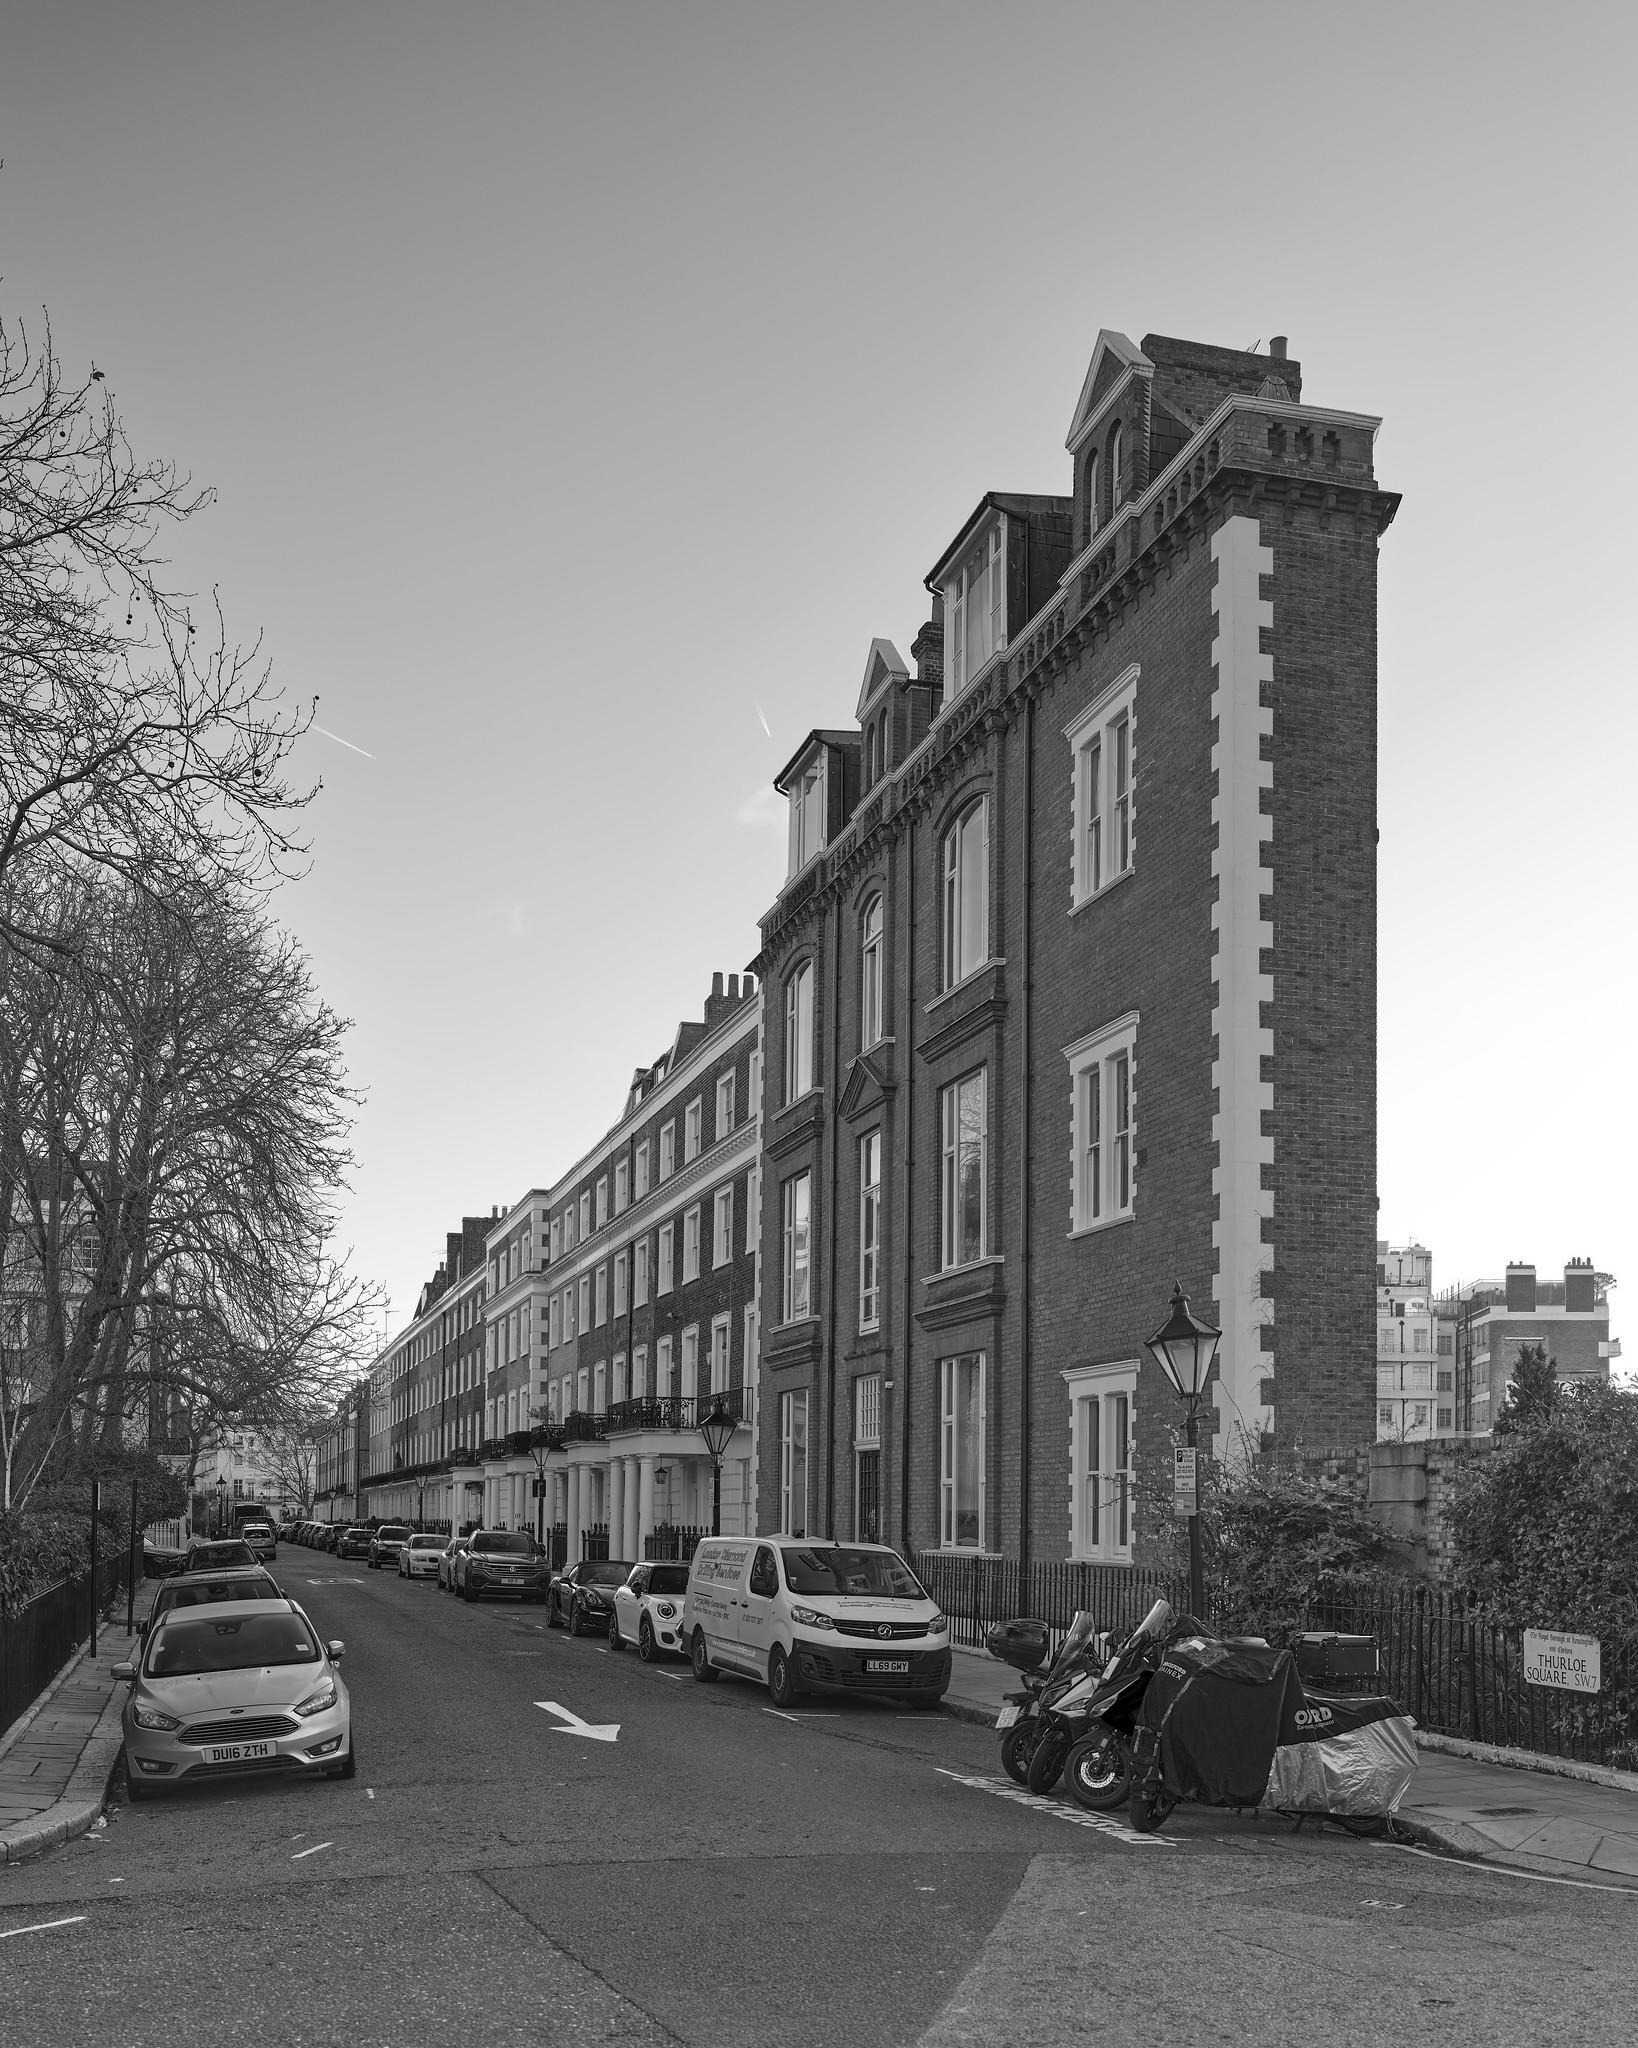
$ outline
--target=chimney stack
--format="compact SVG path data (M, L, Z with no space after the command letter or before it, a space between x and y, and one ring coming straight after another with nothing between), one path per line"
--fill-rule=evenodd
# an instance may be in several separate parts
M1506 1270L1506 1307L1509 1314L1535 1314L1537 1307L1536 1282L1536 1270L1533 1264L1509 1263Z
M1565 1304L1568 1313L1592 1313L1596 1307L1596 1289L1593 1266L1590 1260L1572 1260L1564 1267Z
M1269 346L1269 353L1272 359L1279 361L1287 360L1288 344L1288 337L1284 335L1277 335L1271 338Z

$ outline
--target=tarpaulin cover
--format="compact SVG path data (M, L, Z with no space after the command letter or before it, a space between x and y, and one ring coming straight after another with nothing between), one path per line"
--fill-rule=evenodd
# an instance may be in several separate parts
M1414 1739L1414 1721L1389 1697L1348 1697L1303 1693L1284 1716L1262 1805L1288 1812L1381 1817L1396 1811L1414 1776L1418 1759Z
M1142 1703L1142 1724L1159 1733L1163 1784L1172 1795L1211 1804L1254 1807L1264 1801L1289 1694L1302 1695L1290 1651L1227 1644L1196 1637L1169 1645Z

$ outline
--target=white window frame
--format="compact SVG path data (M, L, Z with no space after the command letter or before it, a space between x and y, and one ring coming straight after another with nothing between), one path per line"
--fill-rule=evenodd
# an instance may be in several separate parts
M1135 867L1136 816L1135 789L1137 720L1136 695L1141 667L1132 663L1063 731L1071 752L1072 776L1071 912L1077 910L1131 875Z
M982 796L965 806L943 834L939 843L940 985L943 992L953 989L987 964L990 959L988 885L989 859L988 796ZM966 855L969 831L977 827L977 862L970 864ZM976 925L975 949L969 958L966 936L969 925ZM969 916L970 900L975 885L979 898L975 917Z
M672 1395L673 1339L669 1333L656 1338L656 1397L663 1399Z
M729 1263L733 1256L733 1187L731 1183L716 1192L713 1201L713 1267L718 1268Z
M606 1225L608 1218L608 1205L609 1185L608 1178L605 1174L597 1180L595 1188L595 1227L600 1230Z
M615 1353L612 1363L611 1386L611 1401L616 1404L623 1403L629 1397L627 1362L626 1353Z
M973 535L944 583L946 666L946 705L960 695L994 658L1007 648L1006 593L1006 517L999 514Z
M942 1358L938 1365L939 1411L939 1549L983 1551L985 1547L986 1505L987 1356L982 1350ZM963 1420L958 1397L966 1370L976 1363L977 1373L976 1515L974 1533L970 1541L961 1534L962 1514L959 1467L963 1462Z
M1126 1564L1132 1562L1136 1509L1136 1461L1138 1361L1130 1359L1065 1370L1062 1374L1070 1400L1070 1554L1073 1559ZM1124 1464L1117 1455L1124 1424ZM1092 1468L1091 1457L1095 1445L1098 1455L1096 1472Z
M629 1254L623 1250L613 1259L613 1314L618 1317L628 1314Z
M622 1214L629 1203L629 1169L627 1160L622 1159L615 1162L614 1173L614 1215Z
M812 1174L806 1168L781 1182L781 1297L782 1321L787 1324L809 1320L813 1315L813 1255Z
M1071 1237L1129 1222L1134 1217L1137 1173L1137 1082L1135 1049L1139 1018L1134 1010L1064 1049L1071 1080L1070 1233ZM1124 1063L1124 1095L1120 1076ZM1120 1120L1124 1108L1124 1131Z
M648 1349L646 1343L633 1346L631 1366L631 1399L643 1399L648 1397L647 1379Z
M820 748L815 757L798 775L786 792L789 806L788 877L793 877L821 851L825 842L826 810L826 749Z
M762 1071L762 1055L759 1043L751 1049L748 1059L748 1089L747 1116L759 1115L760 1110Z
M646 1137L636 1146L634 1166L634 1199L641 1199L649 1192L650 1146Z
M733 1130L735 1119L736 1076L732 1071L719 1077L716 1083L714 1141L719 1142Z
M860 971L860 1048L867 1050L881 1042L884 1032L885 1005L883 980L885 915L883 893L877 890L866 902L861 920Z
M659 1227L655 1291L656 1298L671 1293L674 1283L674 1223L669 1221Z
M703 1145L703 1097L697 1096L686 1105L684 1120L684 1165L698 1157Z
M578 1240L583 1243L592 1232L592 1195L589 1189L582 1192L579 1197Z
M793 970L785 989L785 1103L789 1105L811 1090L814 1084L814 962L806 960Z
M882 1211L881 1204L882 1132L879 1126L861 1137L858 1148L860 1188L859 1219L859 1329L862 1334L880 1328Z
M598 1265L595 1271L594 1314L594 1327L602 1327L608 1320L608 1269L606 1263Z
M598 1361L593 1368L592 1393L592 1413L597 1414L606 1414L608 1385L606 1361Z
M670 1178L675 1171L675 1120L669 1120L660 1129L659 1138L658 1180L662 1184Z
M809 1451L808 1421L809 1415L809 1391L804 1388L781 1393L779 1410L780 1462L780 1515L781 1533L794 1537L806 1537Z
M716 1395L728 1391L731 1375L731 1314L721 1313L714 1317L711 1325L709 1394Z
M698 1325L688 1325L681 1332L681 1342L679 1384L679 1394L684 1399L696 1399L698 1394Z
M748 1171L746 1179L746 1228L744 1249L747 1254L755 1254L758 1250L758 1240L760 1217L760 1165L753 1165Z
M940 1090L940 1270L947 1271L982 1261L988 1256L988 1106L987 1067L978 1067ZM962 1096L976 1081L982 1118L978 1139L979 1223L977 1250L964 1252L956 1231L961 1207L961 1171L965 1142L959 1115Z
M649 1298L650 1273L649 1240L646 1234L633 1244L633 1306L645 1306Z
M743 1309L742 1342L742 1420L749 1427L756 1421L756 1408L759 1329L758 1324L759 1309L754 1302Z
M701 1205L695 1203L683 1214L682 1283L687 1284L699 1278L701 1245Z
M583 1273L578 1280L579 1297L577 1305L578 1329L583 1332L591 1328L591 1276Z

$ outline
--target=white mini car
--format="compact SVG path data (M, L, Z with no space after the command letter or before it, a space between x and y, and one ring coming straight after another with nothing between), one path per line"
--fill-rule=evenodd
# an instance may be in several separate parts
M634 1642L643 1661L652 1661L663 1652L686 1656L688 1650L681 1632L683 1603L688 1584L689 1566L678 1563L645 1563L634 1566L628 1578L614 1593L608 1633L610 1649L617 1651Z
M416 1533L412 1535L399 1553L398 1574L412 1579L419 1577L437 1579L439 1562L443 1554L447 1539L441 1535Z

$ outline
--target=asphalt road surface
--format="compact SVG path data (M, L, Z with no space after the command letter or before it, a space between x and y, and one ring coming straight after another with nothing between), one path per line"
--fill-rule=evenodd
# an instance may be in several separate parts
M1638 2035L1638 1892L1542 1883L1279 1822L1183 1808L1155 1839L1016 1792L1001 1775L991 1732L884 1702L825 1701L787 1718L745 1682L699 1687L681 1664L652 1666L543 1626L542 1610L503 1602L468 1608L432 1587L286 1548L275 1569L324 1634L344 1637L360 1764L355 1782L228 1781L113 1814L104 1830L0 1875L0 2039L7 2048L233 2044L659 2044L1056 2048L1066 2042L1623 2043ZM542 1701L619 1735L610 1743L572 1732Z

